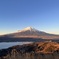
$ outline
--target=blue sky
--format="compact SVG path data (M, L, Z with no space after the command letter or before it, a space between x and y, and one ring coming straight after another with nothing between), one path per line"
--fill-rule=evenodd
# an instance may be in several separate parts
M14 32L18 30L20 30L26 27L30 26L42 31L44 31L50 33L59 34L59 0L0 0L0 34L4 34Z

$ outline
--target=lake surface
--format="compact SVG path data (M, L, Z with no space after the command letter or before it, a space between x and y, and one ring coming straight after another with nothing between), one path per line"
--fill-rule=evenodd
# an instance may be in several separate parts
M0 45L0 49L4 49L15 45L19 45L31 43L32 42L1 42Z

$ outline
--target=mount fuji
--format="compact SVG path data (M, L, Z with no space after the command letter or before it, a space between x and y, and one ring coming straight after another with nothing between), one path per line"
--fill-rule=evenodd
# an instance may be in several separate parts
M36 29L31 27L28 27L21 30L18 30L17 32L4 35L0 36L0 41L3 37L3 41L5 37L6 40L7 38L10 39L10 38L14 39L19 38L17 39L24 38L33 38L37 39L35 38L48 39L59 39L59 35L51 34L41 31L40 31Z

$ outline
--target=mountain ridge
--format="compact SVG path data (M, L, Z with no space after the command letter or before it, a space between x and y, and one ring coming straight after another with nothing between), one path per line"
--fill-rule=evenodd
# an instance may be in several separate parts
M41 31L40 31L36 29L31 27L26 27L28 28L25 28L14 33L3 35L1 36L4 37L17 38L36 38L49 39L59 39L59 35L51 34Z
M32 43L20 45L17 45L10 47L6 49L1 49L0 52L0 59L59 59L59 43L55 42L36 42Z

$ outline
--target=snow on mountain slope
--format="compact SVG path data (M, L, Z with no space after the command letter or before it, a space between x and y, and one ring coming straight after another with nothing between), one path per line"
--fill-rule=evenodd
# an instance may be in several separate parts
M20 30L17 32L21 32L24 31L22 32L27 31L34 31L34 32L39 30L35 30L37 29L31 27L27 27L27 28L22 29L24 30Z

